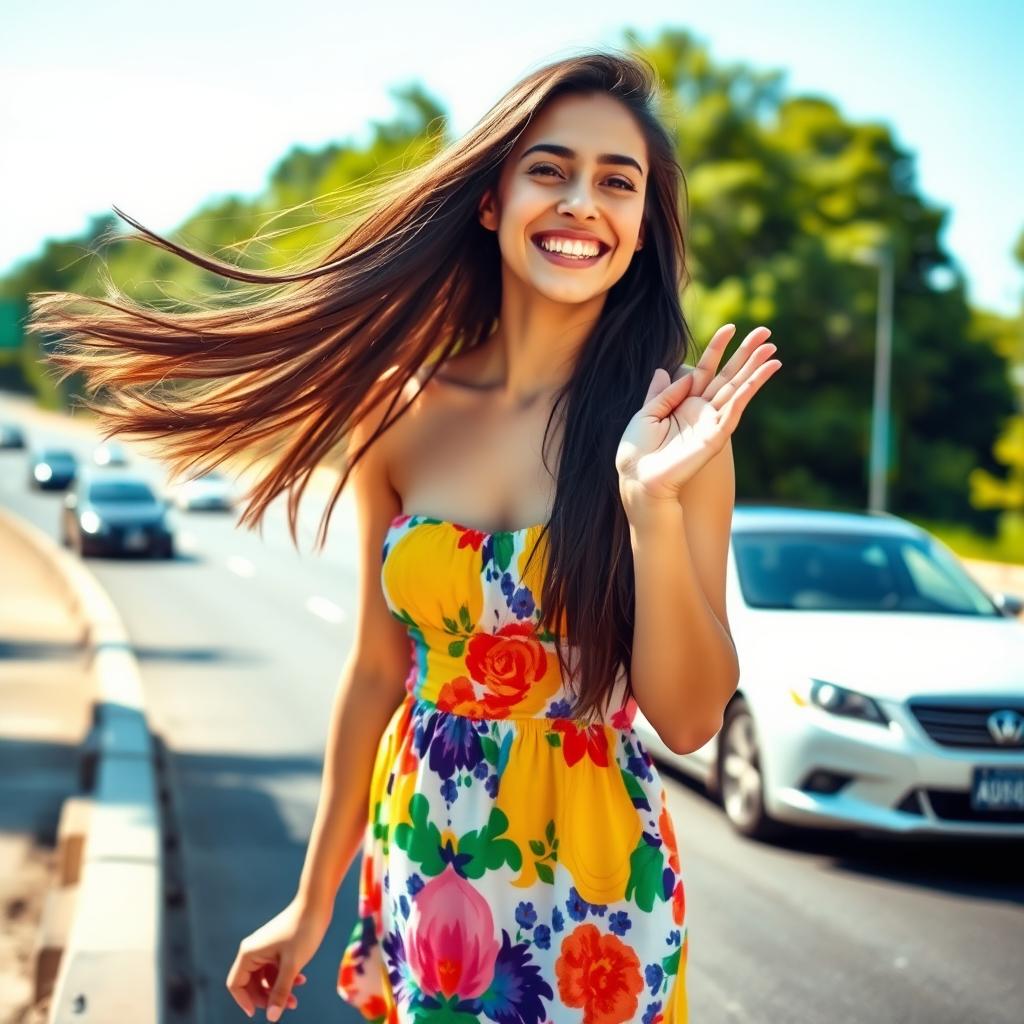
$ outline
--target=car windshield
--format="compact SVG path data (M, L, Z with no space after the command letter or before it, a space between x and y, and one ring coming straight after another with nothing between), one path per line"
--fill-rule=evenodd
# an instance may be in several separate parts
M89 488L89 497L92 502L151 502L155 500L155 494L148 485L141 481L107 481L95 481Z
M1001 617L999 609L961 567L955 556L942 545L926 539L851 533L764 532L735 531L732 539L740 587L747 604L753 608L828 611L911 612Z

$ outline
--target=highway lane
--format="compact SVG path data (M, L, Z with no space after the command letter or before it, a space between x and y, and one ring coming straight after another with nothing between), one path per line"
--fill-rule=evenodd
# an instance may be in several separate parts
M154 727L167 744L180 804L204 1023L242 1019L222 983L239 938L277 911L294 891L315 809L330 699L351 638L355 577L350 510L343 500L336 511L325 555L296 554L285 529L282 502L269 514L264 537L233 529L233 516L182 514L183 551L173 563L89 559L120 610L139 657ZM690 950L691 1019L697 1024L728 1022L974 1022L996 1024L1020 1020L1023 935L1021 845L884 844L849 835L801 832L780 846L751 843L732 834L720 810L691 783L662 766L686 881ZM337 960L354 918L356 872L351 870L339 894L335 920L289 1018L298 1022L359 1019L332 991ZM54 533L59 496L26 494L16 452L0 452L0 501ZM311 493L303 511L304 550L308 550L322 505Z

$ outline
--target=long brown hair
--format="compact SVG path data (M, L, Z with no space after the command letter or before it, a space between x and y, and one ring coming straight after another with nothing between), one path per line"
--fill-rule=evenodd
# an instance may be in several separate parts
M632 113L646 138L650 170L645 202L645 244L607 295L601 316L580 352L572 377L557 396L544 441L558 408L565 403L555 502L546 531L548 563L540 604L545 626L577 652L578 662L570 673L561 643L555 645L566 680L578 680L575 718L595 720L623 671L631 694L630 666L634 620L634 576L628 525L619 495L614 456L622 430L641 404L656 367L674 370L690 352L691 336L679 301L686 275L682 207L686 184L671 136L657 112L662 97L656 68L637 52L589 51L547 64L523 78L463 137L377 189L367 215L311 265L260 272L210 258L159 236L117 209L141 234L127 236L161 247L221 277L253 284L226 307L169 312L144 307L108 283L106 299L61 292L32 293L27 327L57 336L47 359L63 368L59 381L80 370L92 390L107 389L107 402L85 399L107 437L120 433L156 441L174 476L199 463L207 470L229 459L258 453L268 468L250 491L238 525L258 526L270 501L287 490L289 530L296 545L298 505L314 469L343 451L345 464L321 520L316 543L322 549L331 513L357 460L411 403L392 414L407 382L426 364L432 377L450 355L486 341L500 310L500 254L496 236L477 221L478 204L531 119L556 95L604 92L618 99ZM356 421L387 397L384 419L369 441L350 457L343 445Z

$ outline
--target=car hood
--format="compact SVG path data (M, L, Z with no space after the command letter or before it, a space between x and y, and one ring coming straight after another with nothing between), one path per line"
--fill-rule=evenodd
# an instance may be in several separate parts
M138 502L92 504L83 507L83 512L86 508L96 513L103 522L114 524L131 523L150 523L159 521L165 516L165 508L162 504Z
M759 611L730 622L742 670L761 674L813 677L884 698L901 700L918 694L971 694L1014 697L1024 701L1024 625L1014 619L932 614Z

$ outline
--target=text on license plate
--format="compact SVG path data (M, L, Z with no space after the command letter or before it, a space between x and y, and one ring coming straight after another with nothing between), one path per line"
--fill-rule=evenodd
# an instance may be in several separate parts
M1024 810L1024 768L986 767L974 767L971 794L971 808L977 810Z

